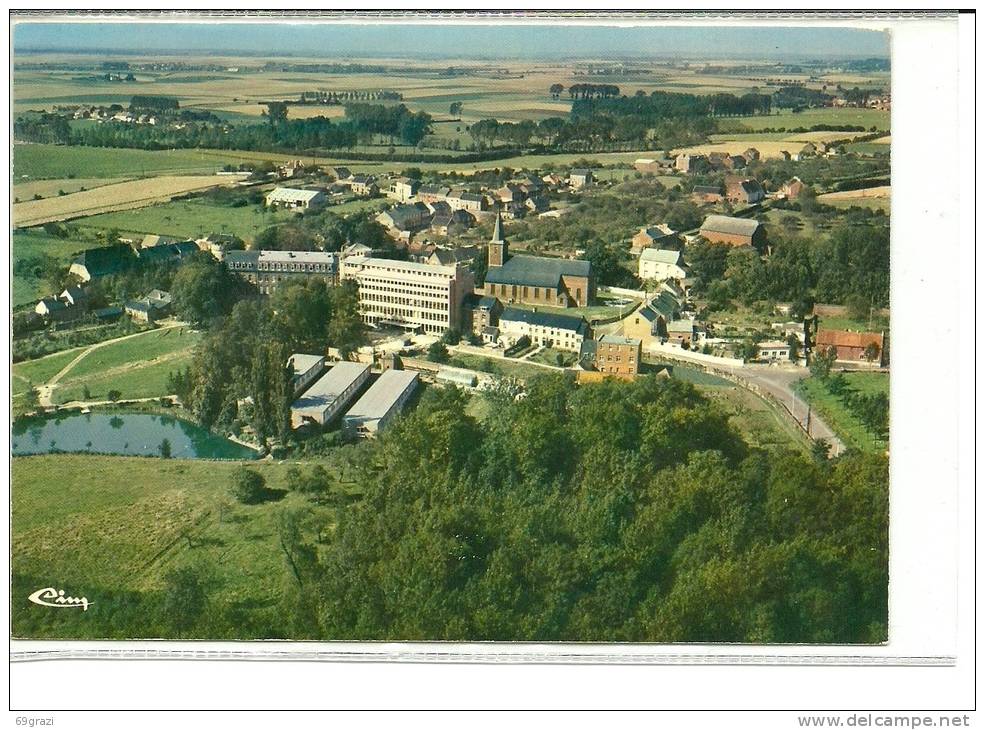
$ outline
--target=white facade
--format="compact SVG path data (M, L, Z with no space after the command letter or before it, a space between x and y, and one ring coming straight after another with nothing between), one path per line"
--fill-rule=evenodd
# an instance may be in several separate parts
M501 316L499 324L499 341L509 348L524 336L528 337L533 345L538 346L551 347L558 350L574 352L580 352L587 328L583 322L569 325L561 325L551 322L540 322L535 319L531 321L527 319L511 319Z
M462 306L464 297L474 290L474 277L466 267L459 265L433 265L403 261L358 256L343 258L341 275L343 279L355 279L358 284L360 309L365 323L373 325L389 323L422 328L427 334L440 334L450 329L462 329Z
M287 364L293 368L294 375L292 379L293 391L295 397L301 393L323 372L325 365L325 360L323 356L295 353L288 360Z
M687 273L682 264L681 252L669 250L647 248L642 251L638 264L638 275L641 280L665 281L671 279L686 279Z
M783 341L764 341L757 344L757 359L768 362L788 361L790 354L790 347L788 343Z

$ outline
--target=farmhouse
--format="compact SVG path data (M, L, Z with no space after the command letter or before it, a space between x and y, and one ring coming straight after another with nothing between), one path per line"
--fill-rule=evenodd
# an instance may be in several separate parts
M125 313L135 320L145 322L153 322L171 312L172 298L170 293L155 288L142 298L125 302L124 307Z
M569 185L572 190L579 190L591 186L594 182L592 170L585 168L577 168L571 170L569 177Z
M709 158L703 155L693 155L685 153L680 153L675 160L675 165L676 169L682 172L691 174L706 171L709 166Z
M859 332L819 329L815 339L815 351L819 354L834 350L837 362L866 362L881 366L886 363L884 348L884 333Z
M425 204L419 202L411 204L397 206L378 215L376 220L391 231L399 233L416 231L428 227L432 213Z
M477 193L472 193L460 191L454 191L445 198L452 210L466 210L472 212L478 212L488 210L488 201L485 195Z
M502 218L497 214L491 241L488 245L488 268L485 280L485 294L496 296L508 303L540 304L559 307L586 306L595 300L595 282L589 261L519 255L511 256L503 233Z
M416 389L420 379L416 372L390 369L382 373L376 381L345 415L343 419L343 427L347 432L363 437L373 437L387 425L403 408Z
M642 227L638 233L633 237L630 252L637 255L645 249L652 247L658 247L666 245L675 245L680 243L679 234L666 224L660 224L653 226Z
M641 253L638 265L638 274L640 279L644 281L651 280L660 282L670 279L681 280L687 277L687 271L684 264L683 255L680 251L669 249L647 248Z
M744 178L728 177L726 180L726 199L734 203L753 204L765 199L765 193L759 182L751 178Z
M719 215L710 215L704 221L699 231L700 235L712 243L726 243L733 246L741 246L748 245L760 247L765 243L765 232L760 222L753 219L748 219Z
M449 187L437 185L421 185L417 190L417 200L426 203L432 203L445 200L451 194L451 190Z
M590 336L590 329L583 317L579 317L507 307L503 311L499 318L499 332L501 340L509 347L514 344L523 337L528 337L534 345L574 352L580 352L583 341Z
M325 169L325 173L330 177L334 177L336 181L343 182L348 180L353 176L349 168L342 166L336 166L334 167L329 167Z
M312 209L325 205L326 197L324 191L281 187L277 187L266 195L266 206L271 207L279 207L291 209Z
M134 250L139 264L152 264L156 263L171 264L182 264L186 259L199 251L198 245L193 241L186 241L177 243L165 243L146 248L142 247Z
M659 173L674 167L674 160L665 156L660 158L639 158L634 161L634 167L638 172L645 173Z
M356 175L347 180L352 193L358 196L365 197L372 197L378 194L379 190L374 177L365 175Z
M789 199L797 199L803 192L805 187L802 181L797 177L795 177L784 183L781 189L782 194Z
M69 305L76 306L85 306L88 301L88 295L84 289L77 285L72 285L64 289L59 296L60 299Z
M696 185L693 190L691 197L696 203L715 203L723 200L723 194L720 186L710 185Z
M299 398L291 406L291 416L292 428L296 429L307 424L317 424L323 426L328 423L349 404L369 377L369 365L349 362L339 362L320 378Z
M75 258L70 267L70 272L84 282L121 271L133 265L136 260L135 252L128 244L115 244L109 246L85 250Z
M75 307L56 297L45 297L40 300L36 306L34 311L48 322L60 322L74 320L81 316L84 312L83 307Z

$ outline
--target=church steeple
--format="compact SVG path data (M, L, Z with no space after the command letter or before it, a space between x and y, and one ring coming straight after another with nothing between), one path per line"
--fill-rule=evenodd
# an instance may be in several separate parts
M488 246L488 267L502 266L509 257L508 250L508 244L504 237L501 211L497 210L492 236Z

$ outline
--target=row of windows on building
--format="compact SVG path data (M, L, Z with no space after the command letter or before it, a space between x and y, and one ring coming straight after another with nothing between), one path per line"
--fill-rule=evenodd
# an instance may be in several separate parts
M396 304L400 305L416 307L423 309L431 309L441 311L447 311L448 307L448 303L447 298L437 300L421 297L408 298L389 295L371 294L360 295L360 300L364 303Z
M262 271L298 272L302 273L333 272L335 269L334 265L326 263L321 264L303 263L291 262L293 263L258 263L257 270Z

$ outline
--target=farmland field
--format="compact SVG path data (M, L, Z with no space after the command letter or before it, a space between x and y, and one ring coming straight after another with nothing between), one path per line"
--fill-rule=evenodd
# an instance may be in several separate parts
M13 194L15 203L31 200L36 195L46 198L56 196L62 193L72 193L101 186L125 182L130 177L121 177L119 178L72 178L41 180L31 182L17 183L13 185Z
M220 151L180 150L150 151L131 149L105 148L17 143L13 149L13 180L18 183L33 180L66 178L70 176L90 178L115 178L167 173L188 173L215 174L227 163L240 164L248 159L234 153L226 156Z
M822 109L811 109L796 113L789 110L782 110L778 113L764 116L751 116L728 120L729 127L734 126L737 131L784 127L788 129L800 127L809 127L822 124L862 126L868 129L873 126L880 130L890 130L890 112L873 109L843 108L824 108Z
M806 378L798 383L798 391L847 445L868 452L880 452L886 449L885 442L878 441L865 427L860 419L843 404L839 398L828 392L823 383L813 378ZM841 374L847 379L850 388L864 394L889 393L890 381L888 374L871 372L846 372Z
M64 220L107 212L138 208L169 200L177 195L235 184L240 178L236 176L162 176L104 186L53 198L23 202L13 206L13 218L15 225L23 227L40 225L47 222Z
M837 207L850 207L854 206L871 208L881 210L887 213L890 211L891 197L891 186L879 186L870 188L821 194L817 198L819 202Z

